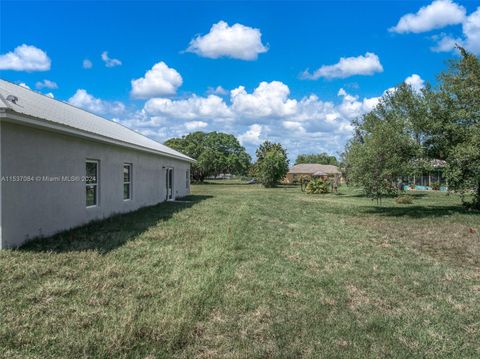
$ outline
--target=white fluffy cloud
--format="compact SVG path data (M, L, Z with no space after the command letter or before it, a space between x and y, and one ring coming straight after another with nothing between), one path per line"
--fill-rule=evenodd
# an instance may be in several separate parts
M113 67L122 65L122 63L119 59L111 58L108 56L108 52L107 51L103 51L105 52L102 52L101 57L102 61L104 61L106 67Z
M430 5L420 8L416 14L411 13L402 16L396 26L392 27L389 31L400 33L410 33L408 32L418 33L425 32L445 27L445 26L459 24L463 22L465 18L466 11L464 7L455 3L450 0L435 0Z
M312 73L306 71L300 76L304 79L308 79L315 80L322 77L327 79L338 78L345 78L356 75L372 75L375 73L383 72L383 67L377 55L373 53L367 52L364 56L362 55L355 57L342 57L337 64L331 65L324 65Z
M290 91L288 86L279 81L273 81L269 83L265 82L261 82L257 88L250 94L241 86L231 91L231 96L232 110L237 116L247 118L278 117L284 117L289 115L293 115L296 111L297 101L289 98Z
M303 128L302 123L294 121L283 121L282 124L283 127L288 130L304 133L305 131L304 126Z
M87 59L84 59L82 63L82 67L85 69L90 69L94 66L93 65L92 61L86 58Z
M326 151L330 153L341 150L353 131L352 120L370 111L378 104L380 97L363 98L350 94L344 89L338 90L338 101L326 101L313 94L302 98L292 98L288 86L280 81L262 82L255 88L248 91L243 85L231 90L229 99L211 94L205 97L194 94L182 99L154 98L148 100L142 109L129 118L120 122L162 142L168 138L181 136L190 132L208 128L209 131L221 131L234 134L252 155L258 145L266 139L284 144L288 150L291 159L308 147L310 151ZM419 89L424 83L419 75L413 74L404 80ZM395 91L393 87L385 91Z
M221 86L217 86L216 88L210 87L208 88L207 93L210 94L218 95L223 96L228 95L229 91L228 91Z
M408 85L410 85L415 91L419 91L424 88L425 84L425 81L417 74L412 74L412 75L406 78L404 82Z
M125 105L118 101L111 102L96 98L83 89L78 89L72 97L68 99L68 103L74 106L82 108L91 112L104 115L105 114L112 114L117 115L125 112Z
M34 46L24 44L17 47L11 52L1 55L0 56L0 70L4 70L25 71L29 72L34 71L48 71L51 67L51 61L46 52Z
M254 124L250 126L249 126L248 130L244 133L240 134L238 137L239 142L244 145L245 144L259 145L262 141L261 137L262 133L262 126L259 124Z
M196 95L193 95L186 99L174 100L163 98L154 98L147 101L144 106L144 111L148 114L183 120L207 119L218 120L232 118L232 113L222 98L215 95L210 95L207 97L200 97Z
M322 101L316 94L299 99L291 98L288 86L280 81L262 82L249 93L242 85L231 91L229 102L214 94L204 98L193 94L189 98L175 100L163 98L154 98L147 101L139 116L127 124L146 134L152 135L158 139L163 140L173 136L180 136L186 133L207 127L211 130L227 131L236 135L242 143L252 152L257 145L267 138L293 147L304 148L304 143L308 143L311 148L326 151L342 148L352 131L351 120L372 109L378 102L378 98L361 98L349 94L343 89L338 92L342 102L337 104L331 101Z
M193 131L202 129L208 126L208 123L203 121L191 121L185 123L185 128L190 131Z
M439 35L435 35L431 38L437 43L431 49L436 52L449 52L455 49L456 45L462 46L473 53L480 54L480 6L477 10L466 17L462 25L463 38L461 37L455 37L443 33Z
M18 85L27 89L31 89L30 88L26 83L22 82L21 81Z
M163 61L154 65L151 69L147 71L144 77L132 80L131 83L132 88L131 91L131 96L135 98L141 98L145 99L160 96L168 96L175 95L177 88L181 86L183 82L182 76L174 69L169 67Z
M480 6L476 11L470 14L463 25L463 31L465 38L464 45L468 50L480 55Z
M57 89L58 87L57 83L56 83L53 81L46 79L45 80L36 82L35 87L38 89L48 88L49 89Z
M432 40L436 42L436 45L431 47L431 50L435 52L449 52L456 48L457 43L458 44L462 44L463 40L460 38L454 38L444 33L440 33L442 34L432 36Z
M360 116L373 110L378 103L381 97L376 97L359 99L359 97L348 94L343 88L338 91L338 96L342 98L342 102L335 107L338 112L337 118L334 118L334 120L342 119L344 120L341 124L341 130L346 131L351 131L352 127L351 128L350 122L354 119Z
M198 35L192 39L186 51L194 53L200 56L214 59L222 57L227 57L244 60L253 60L257 59L258 55L268 51L268 48L262 44L261 33L259 29L249 27L237 23L231 26L223 20L211 26L210 32L204 36Z
M480 54L480 6L475 11L467 16L465 8L451 0L436 0L429 5L421 8L416 14L408 14L402 17L396 26L390 29L390 31L401 33L420 33L442 28L451 25L456 25L461 24L463 36L454 36L444 33L436 34L431 37L436 44L430 48L435 52L449 52L455 50L456 45L462 46L468 50L476 54Z

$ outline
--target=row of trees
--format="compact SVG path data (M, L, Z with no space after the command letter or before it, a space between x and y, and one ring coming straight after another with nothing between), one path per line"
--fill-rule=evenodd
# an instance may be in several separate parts
M447 161L446 171L449 188L464 194L473 189L473 201L464 204L480 210L480 63L479 58L459 47L461 58L450 62L448 69L439 75L437 89L428 85L420 91L416 91L410 86L403 84L392 91L386 92L375 109L354 122L355 134L347 146L343 156L344 166L348 181L363 187L367 195L378 200L395 190L395 183L398 177L417 174L427 169L433 158Z
M246 175L249 171L251 164L251 158L244 148L233 135L219 132L213 132L207 133L199 131L189 134L180 138L173 138L166 141L164 144L196 160L196 163L192 165L191 172L193 180L199 182L203 182L206 177L215 176L222 174Z
M257 159L253 165L251 162L251 158L243 147L233 135L219 132L213 132L207 133L198 131L179 138L173 138L166 141L165 144L170 147L189 156L198 162L192 165L191 174L194 181L203 182L206 177L215 176L222 174L245 175L249 174L254 177L266 187L272 187L284 178L288 171L288 159L286 150L278 143L273 143L266 141L260 145L256 152Z
M305 164L312 163L316 164L333 165L338 165L338 162L336 156L330 155L327 153L323 152L319 154L302 154L298 155L296 161L295 160L295 165L300 164Z

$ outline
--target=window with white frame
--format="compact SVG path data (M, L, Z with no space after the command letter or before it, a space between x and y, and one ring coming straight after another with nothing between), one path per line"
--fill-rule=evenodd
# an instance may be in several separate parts
M190 170L186 170L186 188L188 189L190 185Z
M85 180L86 184L86 207L92 207L97 206L98 202L99 185L98 169L99 171L99 162L95 160L86 160L86 176Z
M130 164L124 164L123 171L123 196L124 200L130 200L132 196L132 165Z

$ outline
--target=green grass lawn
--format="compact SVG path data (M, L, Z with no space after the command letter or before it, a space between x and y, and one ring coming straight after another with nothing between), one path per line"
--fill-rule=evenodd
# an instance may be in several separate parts
M479 358L480 351L480 215L463 211L458 197L437 193L416 193L413 205L398 205L388 198L381 209L353 190L341 189L341 195L306 195L296 187L265 189L259 186L218 183L191 187L194 194L181 203L167 203L90 225L46 240L36 241L21 249L0 251L0 356L11 358L91 357L95 358L220 357L236 358L279 357L295 358L374 357Z

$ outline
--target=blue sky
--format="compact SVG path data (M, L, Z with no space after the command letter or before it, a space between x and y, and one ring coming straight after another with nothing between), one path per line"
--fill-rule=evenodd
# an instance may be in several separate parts
M445 61L457 55L452 47L455 41L480 54L480 9L478 1L403 1L234 2L74 2L15 2L1 1L0 77L20 84L117 121L160 141L196 130L229 132L235 134L252 155L260 142L267 139L286 145L291 160L299 153L340 152L351 134L351 120L372 108L383 92L406 80L418 89L427 81L435 83L435 75L445 68Z

